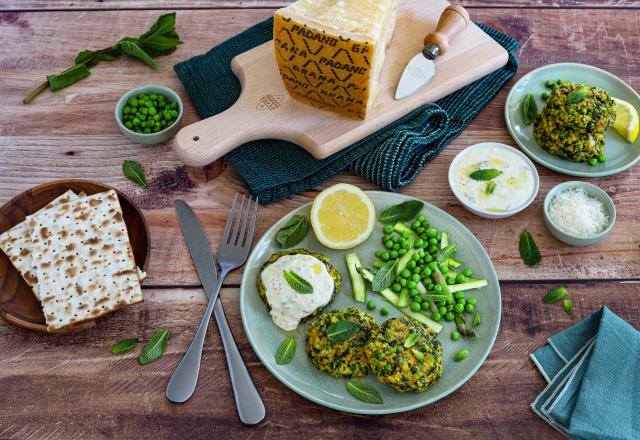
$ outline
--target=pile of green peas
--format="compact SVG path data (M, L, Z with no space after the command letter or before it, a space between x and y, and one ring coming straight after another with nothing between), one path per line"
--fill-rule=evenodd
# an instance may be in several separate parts
M178 106L178 102L172 102L162 94L156 93L149 94L141 93L136 96L129 98L122 111L122 119L125 126L130 130L140 133L150 134L159 132L171 126L177 119L179 115Z
M382 240L384 248L376 251L375 256L380 259L372 264L379 269L388 261L400 258L413 248L418 250L393 282L390 288L397 294L409 296L409 308L415 312L421 311L435 321L439 321L443 319L448 322L454 321L456 315L475 312L477 299L473 297L465 297L465 291L453 292L453 298L443 301L434 302L430 296L443 294L443 287L433 279L433 272L437 269L442 274L447 285L461 284L469 281L473 274L472 268L465 268L459 271L451 267L449 261L437 264L436 255L441 248L442 232L431 227L425 216L420 215L411 225L400 233L395 232L394 226L385 225L383 229L384 233ZM426 287L426 294L420 294L417 288L419 282ZM452 339L456 340L460 338L460 332L454 331L451 335Z

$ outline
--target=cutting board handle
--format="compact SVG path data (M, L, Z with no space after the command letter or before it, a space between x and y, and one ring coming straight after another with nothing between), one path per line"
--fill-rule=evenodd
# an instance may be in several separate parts
M174 149L179 159L184 163L191 166L203 166L213 162L237 147L249 141L265 138L266 134L264 128L258 133L255 129L254 121L248 116L251 112L244 104L244 100L239 99L234 105L225 111L214 116L189 125L181 129L177 134L174 140Z
M458 5L449 5L443 12L440 18L434 33L427 34L424 39L424 46L433 45L439 47L439 55L443 55L447 52L452 41L468 26L470 19L469 15L466 9Z

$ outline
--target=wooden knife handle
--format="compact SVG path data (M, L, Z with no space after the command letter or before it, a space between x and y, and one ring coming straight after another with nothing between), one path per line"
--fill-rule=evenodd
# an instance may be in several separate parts
M460 34L468 25L470 21L469 15L466 9L458 5L450 5L443 11L436 28L436 32L425 35L424 42L424 46L433 45L438 46L440 55L444 54L448 51L450 44L458 34Z

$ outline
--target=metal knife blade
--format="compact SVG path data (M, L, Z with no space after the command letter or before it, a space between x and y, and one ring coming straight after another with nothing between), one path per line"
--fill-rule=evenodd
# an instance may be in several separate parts
M413 94L427 85L434 78L436 71L436 67L434 61L428 58L421 52L414 56L404 69L395 94L395 99L400 100Z
M214 255L209 243L207 236L202 227L197 217L190 206L184 200L176 199L174 204L185 240L205 292L208 298L210 297L217 283L217 268Z

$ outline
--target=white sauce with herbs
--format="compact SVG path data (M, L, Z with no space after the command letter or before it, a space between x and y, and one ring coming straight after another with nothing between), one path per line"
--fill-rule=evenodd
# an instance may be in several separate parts
M275 324L279 327L287 331L296 329L302 319L310 315L316 308L325 306L331 299L335 286L334 281L330 275L324 263L311 255L297 254L299 255L285 255L266 267L260 275L266 291L267 300L271 308L270 313ZM302 294L293 289L284 278L283 271L292 271L303 278L313 286L313 292L309 294Z
M507 150L497 147L488 147L470 151L461 157L456 168L456 188L462 197L481 210L492 212L502 212L514 210L524 205L534 191L534 178L532 169L521 157ZM490 181L478 181L468 177L473 172L480 169L492 169L499 169L502 173ZM488 193L487 188L491 181L496 182L492 193Z

